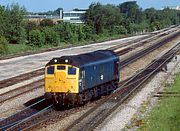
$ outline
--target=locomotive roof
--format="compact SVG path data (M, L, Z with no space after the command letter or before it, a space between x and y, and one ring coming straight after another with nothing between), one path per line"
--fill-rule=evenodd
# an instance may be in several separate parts
M55 64L67 64L72 65L77 67L81 67L88 64L94 64L96 62L101 61L99 60L104 61L112 59L117 59L117 55L112 51L108 50L100 50L96 51L88 53L76 55L65 56L57 57L59 58L54 58L48 62L46 66L52 65Z

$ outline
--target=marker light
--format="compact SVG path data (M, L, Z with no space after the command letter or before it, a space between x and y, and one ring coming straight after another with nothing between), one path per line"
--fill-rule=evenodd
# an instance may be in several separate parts
M65 62L68 63L68 59L66 59Z
M55 64L57 61L57 59L54 59Z

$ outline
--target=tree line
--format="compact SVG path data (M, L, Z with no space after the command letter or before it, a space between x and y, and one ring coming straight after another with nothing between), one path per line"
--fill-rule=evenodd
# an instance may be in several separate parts
M157 10L153 8L149 8L144 10L137 5L136 1L131 1L129 2L125 2L116 6L108 4L107 5L103 5L99 3L92 3L89 7L87 11L82 17L85 23L83 24L73 24L60 22L56 24L50 19L44 19L39 23L27 20L26 18L27 12L25 8L21 7L17 4L14 4L6 6L0 6L0 54L4 54L8 52L8 46L12 44L24 44L30 48L37 48L42 47L46 45L50 45L52 47L61 45L61 43L69 43L73 44L78 43L86 43L100 40L103 38L110 38L108 37L123 35L140 33L149 31L153 31L157 30L173 25L180 25L180 11L167 8L162 10ZM58 10L48 12L51 13L57 14L60 8L56 9Z

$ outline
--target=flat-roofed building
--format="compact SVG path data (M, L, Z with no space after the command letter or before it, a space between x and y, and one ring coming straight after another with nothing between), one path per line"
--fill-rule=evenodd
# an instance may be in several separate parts
M82 19L83 14L87 13L86 12L85 10L75 10L71 11L67 11L63 12L63 20L64 22L77 23L84 23Z
M66 11L60 10L58 15L41 15L37 14L29 15L25 16L30 20L33 21L37 21L38 23L44 19L51 19L56 23L58 22L56 21L61 21L65 22L74 23L81 24L85 22L83 21L82 17L86 12L86 10L75 9L71 11Z

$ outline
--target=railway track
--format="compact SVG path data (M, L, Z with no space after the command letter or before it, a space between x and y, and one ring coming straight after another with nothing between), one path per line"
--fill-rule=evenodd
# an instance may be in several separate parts
M11 78L0 81L0 89L13 85L18 83L29 79L34 77L39 76L44 74L44 68L40 69L30 72L16 76Z
M51 105L47 106L43 110L36 112L32 111L32 113L30 108L29 108L25 111L30 113L31 114L26 113L26 115L23 114L23 113L18 116L16 115L20 113L17 113L16 113L15 117L13 117L14 115L11 116L6 119L0 120L0 131L1 129L16 130L20 130L24 128L25 130L28 127L32 127L34 126L32 121L31 118L38 116L38 114L42 113L43 112L53 106ZM44 73L44 69L39 69L37 74L35 70L34 72L33 70L32 75L25 74L21 76L22 78L23 79L18 79L21 77L16 77L16 80L9 83L7 84L9 85L13 85L13 82L16 83L19 81L17 80L22 81L28 79L32 76L37 76ZM145 51L143 50L140 54L139 52L139 56L141 55L141 57L144 56L143 53L146 52L147 54L147 50L150 50L151 48L151 51L161 46L166 43L172 39L177 35L179 35L179 33L178 33L174 36L172 35L171 37L166 39L162 42L157 43L158 46L154 46L154 45ZM135 60L136 59L129 58L129 61L127 58L127 61L123 63L120 64L124 65L122 64L126 65L124 67ZM142 77L133 82L132 81L130 82L134 84L139 83L147 77L145 76L146 77ZM36 121L36 123L40 123L45 120L41 118L37 118ZM121 91L122 94L120 95L124 96L123 92L127 91L127 89L132 89L130 88L123 88ZM117 101L112 101L112 103L110 101L110 106L113 102L115 105L112 107L116 107ZM11 120L15 120L12 122L12 121L8 123L8 122L3 125L3 123L1 123L9 120L7 119ZM119 85L120 87L124 86L124 83L120 83ZM117 100L121 99L123 97L116 97ZM107 112L102 111L101 114L105 113L108 114ZM12 80L10 80L5 81L4 79L4 83L5 83ZM34 89L35 88L36 88L34 84L34 88L30 89L29 91ZM5 86L1 86L1 89L2 88L6 87ZM14 118L24 118L22 119L16 119ZM12 98L16 96L18 96L17 95L10 97ZM2 102L7 100L8 99L4 99ZM7 92L10 94L11 94L11 92ZM3 98L1 95L0 98ZM136 57L141 58L137 56L136 56ZM29 90L25 91L28 92L28 91ZM27 117L22 117L25 116L26 116ZM21 93L22 94L25 92ZM1 82L0 84L1 85Z
M6 118L0 120L0 130L20 130L30 125L24 122L26 121L26 122L33 117L38 115L43 112L44 112L49 109L53 107L53 105L46 101L45 98L41 98L41 99L28 106L20 111Z
M44 83L44 79L40 79L40 80L32 82L32 83L22 86L12 90L6 92L2 94L0 94L0 103L4 103L3 102L11 99L18 96L31 91L35 89L37 89L43 87Z
M120 67L121 69L128 65L129 64L144 56L148 54L154 50L159 48L172 40L180 35L180 32L178 31L169 36L161 40L160 40L156 43L144 49L143 49L135 54L131 56L124 60L120 61L120 65L121 65Z
M147 48L140 51L134 55L128 57L127 59L120 61L120 67L121 69L125 67L129 64L146 55L156 49L164 45L168 42L175 38L176 37L180 35L180 32L178 31L167 37L148 47ZM8 100L18 96L24 93L26 93L32 91L34 89L38 88L43 87L43 79L41 79L39 80L31 83L27 85L22 86L13 90L7 92L0 95L0 98L3 98L0 100L0 104L1 103ZM1 88L5 88L5 86L9 86L24 80L31 78L35 76L42 75L44 74L44 68L37 70L32 72L21 75L14 78L11 78L0 82L0 85L2 82ZM117 55L122 55L122 52L116 52ZM34 86L37 85L39 86ZM27 87L29 88L26 88Z
M162 69L162 67L166 65L174 56L180 49L180 43L179 43L171 49L161 57L157 59L154 61L143 70L140 72L136 74L131 78L129 80L122 84L120 84L120 87L111 95L105 99L100 103L88 111L80 117L77 119L70 125L65 129L64 128L65 131L74 130L92 130L96 128L98 126L114 111L128 98L133 94L142 88L144 84L145 84L158 72Z
M115 93L110 96L109 96L103 100L94 107L87 112L78 119L71 125L64 130L92 130L96 127L103 122L103 120L115 110L129 97L138 90L142 88L142 86L158 72L171 60L178 51L180 48L180 43L179 43L171 49L161 57L153 62L146 68L137 74L130 78L124 81L119 83L119 87L115 92ZM58 119L57 118L52 116L46 117L45 121L44 119L33 125L29 125L29 127L25 129L32 129L37 126L38 126L38 124L49 121L53 121L49 119L53 119L58 120L64 117L62 115L62 114L58 114ZM66 113L69 114L69 113L70 112Z
M133 77L132 77L127 80L120 83L119 84L119 89L121 90L116 90L116 93L108 97L95 107L86 113L81 117L80 117L78 121L84 120L83 121L85 124L84 119L88 119L87 124L88 123L91 123L82 127L83 123L78 123L76 122L66 129L67 130L73 130L77 128L76 124L77 125L81 125L82 126L78 126L78 130L85 129L90 129L95 127L99 125L107 116L109 114L118 107L125 100L129 97L129 95L133 93L136 89L140 88L142 84L143 84L157 72L173 57L175 53L179 51L179 43L178 46L172 49L161 58L155 61L149 66L144 70L139 73ZM24 114L25 113L20 113L22 115L18 116L17 115L18 113L0 121L0 129L15 130L20 130L30 128L35 126L40 123L41 123L46 120L42 117L42 116L35 119L32 117L37 117L40 113L53 106L51 105L47 106L45 106L45 108L38 112L31 111L31 109L27 108L26 113L27 111L31 114L26 114L23 118ZM93 115L90 116L92 117L88 118L88 114L92 113L90 112L97 112ZM99 109L99 108L104 110L95 111L95 109ZM102 117L98 118L101 113ZM14 119L16 118L22 118L24 119ZM3 124L6 120L7 123ZM15 120L13 121L8 121L10 120ZM90 122L88 120L91 119ZM25 112L23 111L22 111L20 112ZM160 65L157 64L162 64ZM84 117L87 116L86 118ZM97 118L94 117L96 116Z

